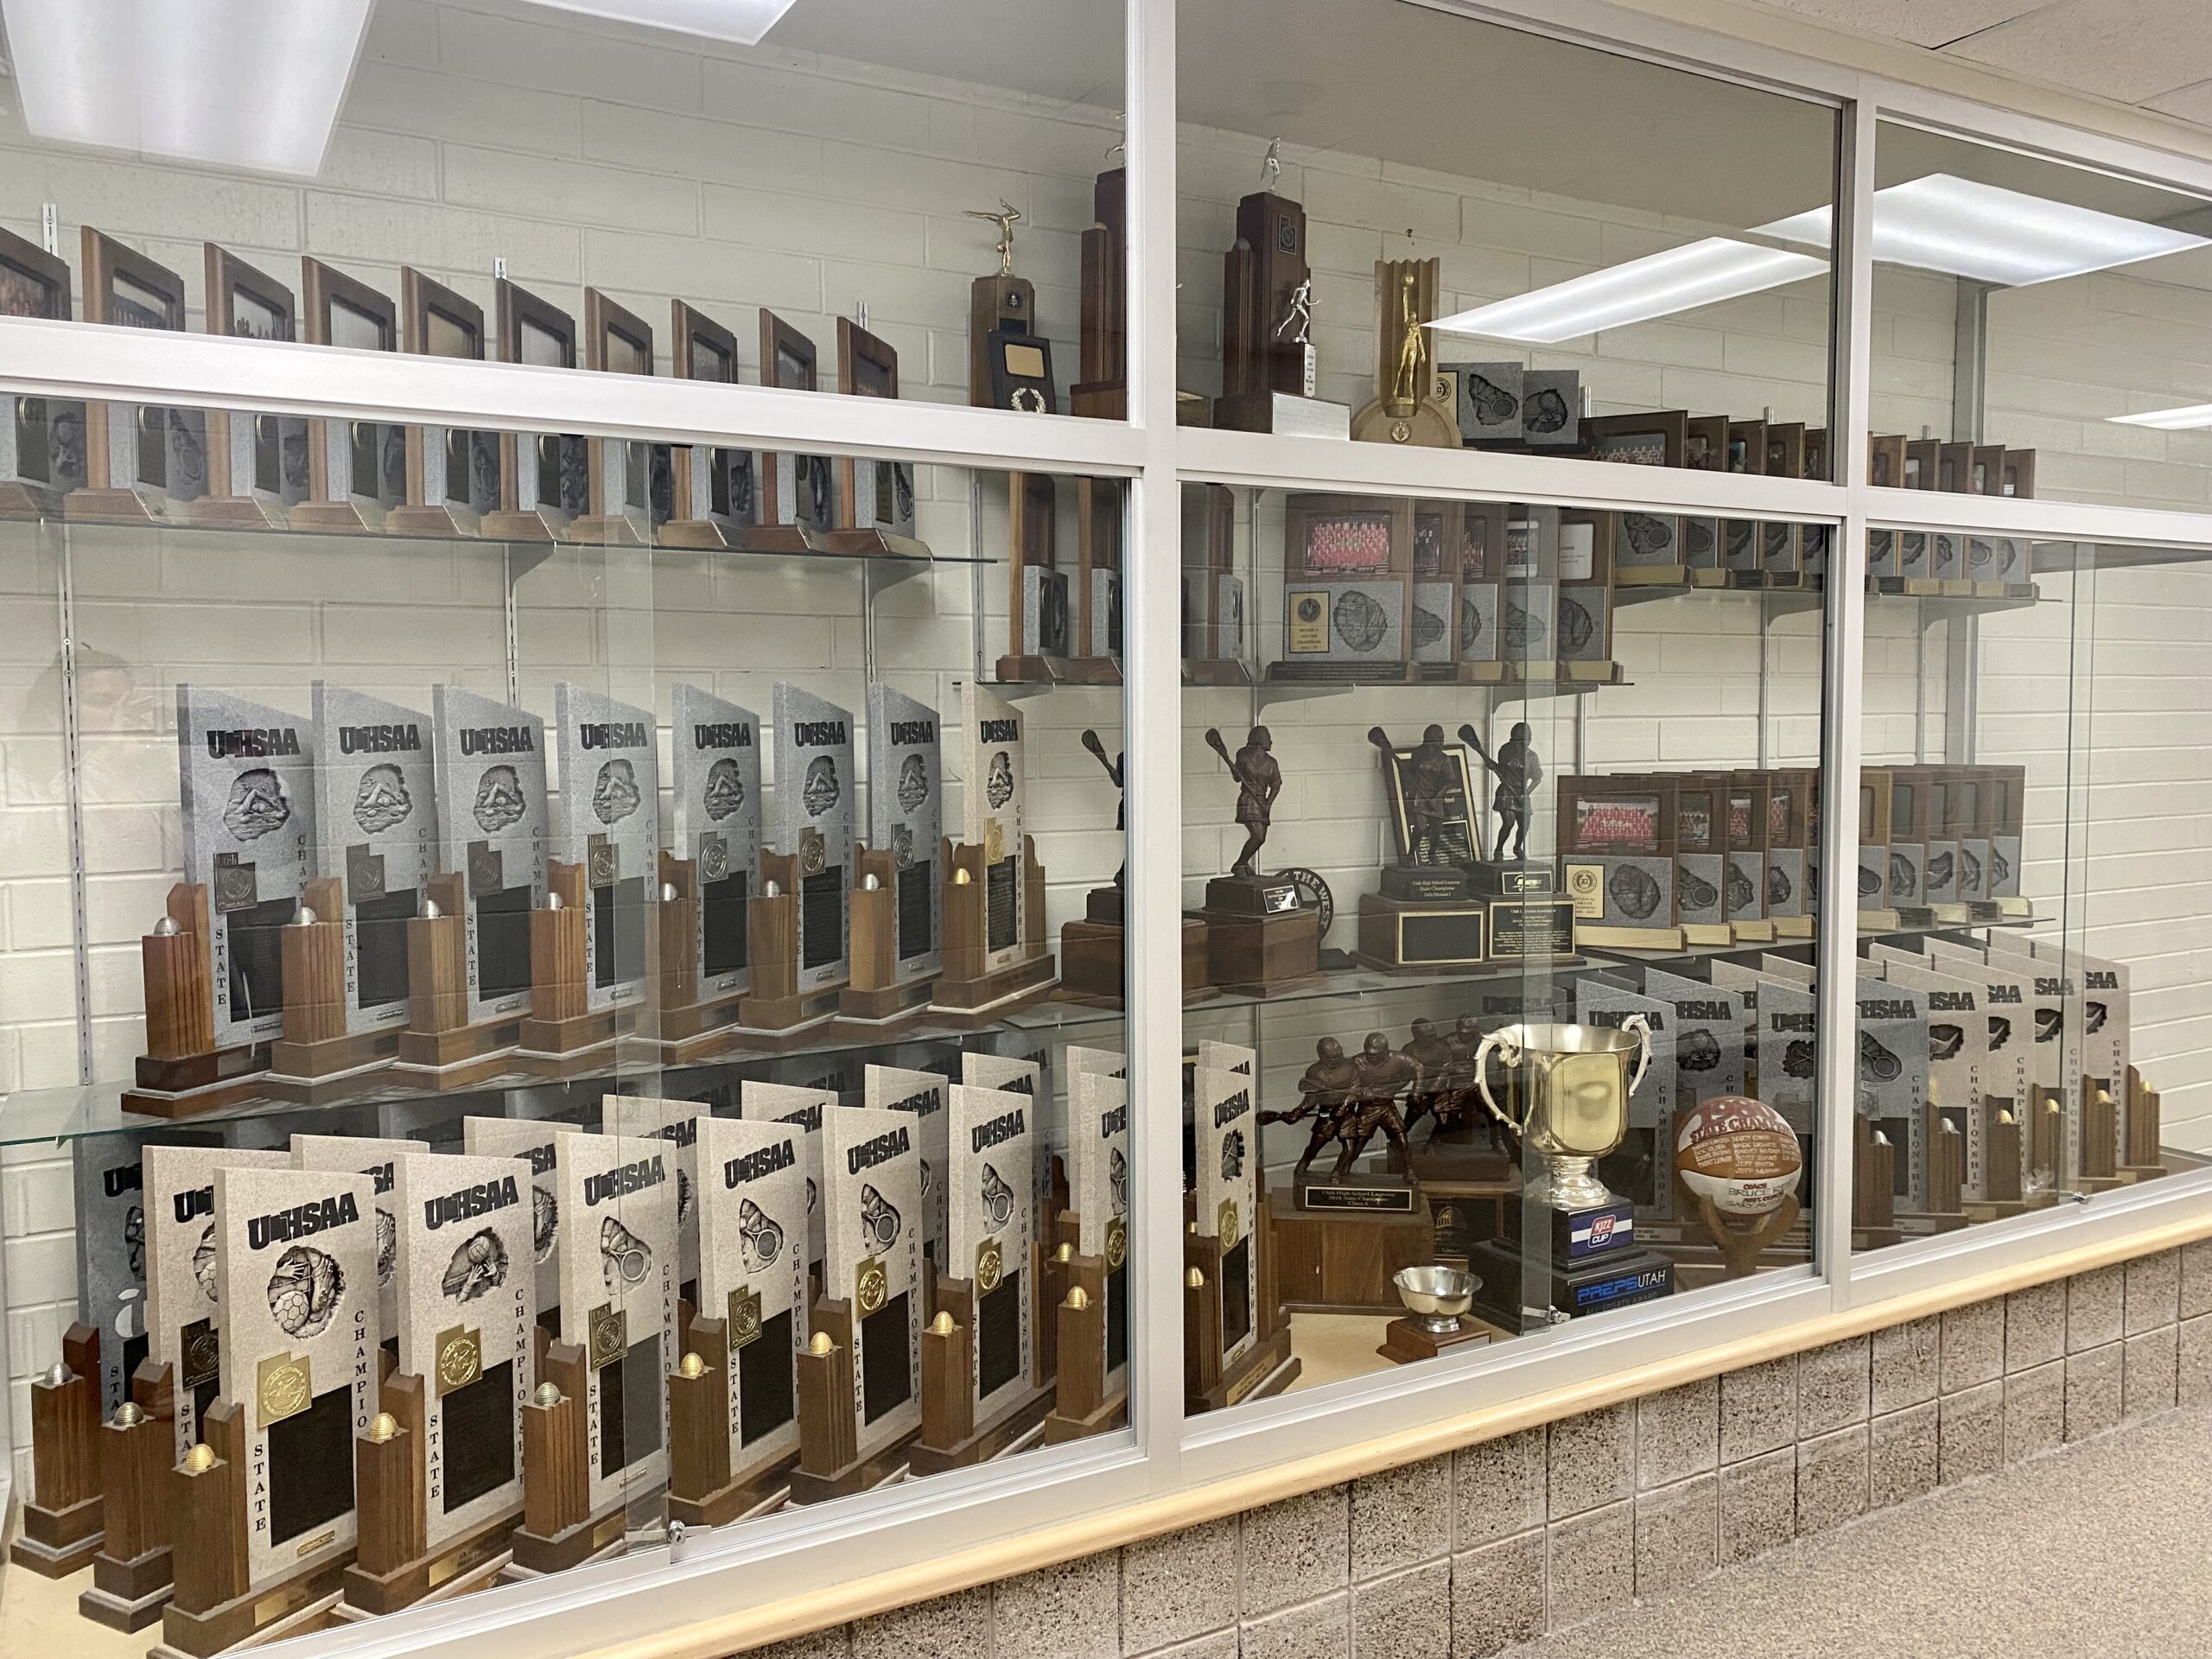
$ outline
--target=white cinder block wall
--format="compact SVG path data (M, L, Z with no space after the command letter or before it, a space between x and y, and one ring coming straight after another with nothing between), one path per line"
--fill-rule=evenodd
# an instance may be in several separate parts
M993 266L992 231L962 213L1007 198L1025 213L1017 246L1065 386L1076 365L1079 244L1116 115L806 55L669 47L668 38L486 0L381 0L322 175L306 185L40 149L0 97L0 223L35 237L41 204L57 205L66 250L89 220L200 282L201 242L213 238L286 279L309 251L393 293L406 262L488 302L493 264L565 308L594 283L656 322L681 296L734 327L753 379L753 308L772 308L833 354L835 318L866 303L870 327L899 349L904 396L958 402L966 393L968 283ZM141 1042L137 944L176 868L172 687L194 675L301 712L319 675L425 706L433 680L505 689L498 558L440 546L349 544L342 568L321 543L72 531L78 606L92 1051L101 1078L123 1077ZM656 556L647 619L642 564L561 554L518 583L522 697L543 713L564 674L665 709L668 683L690 676L764 710L773 679L790 677L859 709L865 677L858 572ZM1307 206L1324 395L1358 404L1372 386L1372 261L1439 256L1448 304L1474 304L1655 250L1712 227L1338 153L1287 150L1281 188ZM0 630L0 1091L70 1086L78 1076L56 613L60 542L19 531L0 541L0 600L23 625ZM1618 653L1635 683L1587 700L1529 710L1551 769L1740 764L1760 753L1758 613L1749 602L1682 599L1623 611ZM2132 382L2147 359L2095 352L2100 316L2198 321L2195 296L2124 278L2093 278L2088 314L2001 296L1991 387L1993 435L2043 446L2045 493L2146 493L2192 504L2193 439L2159 437L2122 454L2075 387ZM1582 372L1597 409L1671 407L1825 420L1827 284L1815 281L1534 355ZM1280 702L1267 711L1288 779L1269 855L1323 870L1349 916L1382 861L1380 779L1364 730L1482 718L1484 694L1405 691ZM1073 733L1119 728L1118 694L1095 690L1031 701L1033 805L1058 923L1119 865L1111 793ZM22 1147L0 1163L16 1446L27 1445L27 1376L50 1359L74 1298L67 1157ZM1220 270L1238 196L1258 185L1264 136L1186 128L1179 159L1180 378L1195 390L1217 389ZM1885 270L1877 282L1878 425L1948 429L1952 299L1948 281ZM887 678L946 708L976 628L966 570L917 577L878 601L876 655ZM1249 724L1249 698L1204 690L1187 698L1185 855L1191 897L1235 855L1232 794L1199 733ZM2187 988L2196 941L2117 913L2110 927L2161 963L2156 1001L2138 969L2139 1025L2155 1013L2170 1102L2212 1027ZM1818 628L1806 615L1777 620L1766 646L1768 760L1809 763L1817 747ZM1868 747L1910 756L1918 694L1910 620L1880 607L1869 618ZM2135 664L2128 693L2151 710L2183 706L2138 645L2172 639L2174 592L2100 608L2100 660ZM941 550L1004 544L1003 481L986 480L973 531L966 475L924 470L920 529ZM2202 798L2141 789L2126 835L2186 855ZM2145 349L2174 385L2212 372L2195 327ZM2061 861L2060 790L2038 760L2037 881ZM1287 1086L1325 1016L1268 1027L1270 1080ZM2158 777L2183 782L2183 721L2157 721ZM996 571L984 582L985 654L1001 649L1005 600ZM1401 1033L1416 1000L1391 999L1360 1014ZM2026 677L2040 698L2064 680L2063 652ZM2050 417L2023 439L1998 420L1999 410ZM2202 917L2212 899L2176 882L2173 902ZM1534 841L1550 845L1548 791Z

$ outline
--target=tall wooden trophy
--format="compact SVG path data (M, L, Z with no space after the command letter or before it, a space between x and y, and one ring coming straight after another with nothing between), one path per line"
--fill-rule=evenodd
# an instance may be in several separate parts
M205 416L207 493L184 505L184 516L194 524L238 529L287 528L290 509L306 499L310 483L308 422L298 416L214 410ZM206 330L210 335L289 341L297 337L298 312L292 289L211 242L206 245Z
M585 438L587 462L587 512L567 527L569 538L582 543L616 546L650 545L656 524L669 516L669 452L667 447L617 438ZM656 368L652 325L594 287L584 292L584 366L590 371L651 376Z
M1306 259L1306 217L1301 205L1274 192L1281 168L1271 147L1268 161L1270 188L1246 195L1238 205L1236 243L1224 259L1224 392L1214 406L1214 425L1238 429L1319 437L1345 438L1351 431L1351 410L1317 397L1317 356L1311 339L1313 283Z
M1046 1292L1047 1252L1037 1213L1038 1158L1034 1099L1026 1094L953 1084L949 1109L949 1262L936 1282L936 1312L922 1338L923 1429L910 1455L916 1472L927 1473L987 1460L1032 1433L1052 1407L1052 1370L1042 1327L1058 1306Z
M1182 624L1184 632L1182 677L1185 684L1247 685L1252 682L1245 587L1235 567L1235 493L1223 485L1185 485L1183 494Z
M318 680L314 688L315 746L315 792L321 875L306 884L302 910L283 933L283 1033L271 1046L272 1091L313 1104L355 1092L395 1058L410 1013L408 928L424 912L438 864L439 830L429 719L413 709Z
M658 855L662 899L650 1024L665 1059L677 1063L718 1046L739 1017L740 999L750 986L749 918L761 848L761 779L760 721L753 712L693 685L678 683L671 694L672 849Z
M1046 1443L1058 1444L1113 1428L1127 1415L1128 1321L1127 1296L1128 1215L1129 1185L1126 1072L1086 1069L1074 1071L1070 1081L1067 1173L1072 1213L1061 1214L1046 1234L1074 1232L1073 1249L1063 1268L1067 1286L1057 1307L1046 1312L1056 1323L1056 1398L1044 1430Z
M501 510L501 439L497 434L428 424L405 428L405 502L386 514L386 528L394 534L448 537L479 535L486 518ZM401 271L402 349L410 353L461 361L485 361L490 344L481 308L454 290L409 266Z
M592 509L589 473L583 439L570 432L502 432L499 435L499 510L484 519L484 535L505 542L556 542L566 538L570 523ZM583 359L577 348L575 318L503 276L492 287L492 308L499 321L499 362L531 364L541 369L574 369Z
M652 713L567 682L556 683L556 740L559 755L561 855L547 863L547 906L531 914L531 1010L518 1033L528 1065L548 1076L569 1076L607 1061L609 1044L634 1029L646 992L651 950L662 925L658 732Z
M780 681L772 693L776 736L776 848L760 854L760 883L750 909L751 987L741 1002L741 1024L779 1040L834 1014L850 975L849 942L857 815L851 715L843 709Z
M1052 413L1049 357L1037 321L1034 283L1014 272L1014 227L1025 216L1002 200L997 211L966 210L965 215L996 226L1000 233L995 250L1000 259L999 270L972 281L969 335L970 405L1017 410L1032 413Z
M789 1492L787 1472L799 1446L796 1365L807 1338L808 1213L811 1185L802 1152L806 1130L788 1122L702 1117L697 1133L700 1300L684 1343L684 1354L668 1385L671 1443L670 1519L688 1525L715 1526L778 1506Z
M187 505L207 493L206 420L201 411L97 401L86 405L85 485L62 500L63 515L72 520L144 524L181 517ZM186 289L180 275L87 225L81 229L85 321L91 323L181 333L187 326Z
M855 556L928 557L928 547L915 537L914 470L910 461L844 456L836 461L836 529L828 538L831 551ZM899 354L889 344L846 317L839 317L837 325L838 387L840 393L894 400L899 397Z
M172 1119L214 1109L256 1094L270 1061L268 1044L284 1027L284 935L296 918L315 862L314 727L289 713L180 683L177 713L185 880L170 889L165 918L142 941L148 1052L137 1064L137 1086L124 1096L124 1109Z
M162 1614L164 1645L197 1659L312 1625L339 1600L343 1570L354 1556L358 1529L352 1436L372 1415L378 1343L373 1183L369 1176L309 1170L228 1166L215 1171L214 1259L221 1308L222 1397L201 1418L199 1440L168 1478L174 1532L175 1596Z
M856 885L851 894L851 983L840 995L840 1015L855 1032L879 1035L925 1011L943 963L943 767L937 712L929 706L879 683L868 687L871 771L869 842L855 849Z
M22 1528L10 1548L10 1561L50 1580L68 1577L92 1561L103 1548L105 1510L102 1483L99 1331L73 1323L64 1335L60 1359L33 1380L30 1391L32 1435L32 1491L22 1505Z
M787 553L823 550L836 526L835 466L830 457L768 451L760 457L760 512L744 540L750 550ZM760 314L762 385L810 392L818 388L817 354L814 342L799 330L763 307Z
M307 499L294 506L289 516L293 529L354 533L381 531L386 514L406 501L406 429L372 421L320 417L308 422L309 486ZM355 350L393 352L400 347L397 311L390 297L314 257L302 258L302 334L308 344Z
M1376 267L1378 347L1377 395L1352 418L1350 435L1357 441L1457 448L1461 445L1453 389L1436 374L1433 342L1427 325L1437 315L1440 261L1433 259L1379 262Z
M753 452L701 444L675 446L671 456L670 518L657 531L661 543L672 548L721 550L741 548L759 514ZM674 378L734 385L739 380L739 355L734 334L686 302L671 301L671 370Z
M1078 378L1070 388L1071 410L1075 416L1117 420L1127 418L1126 308L1126 168L1116 168L1098 175L1094 186L1094 224L1081 238L1081 329Z
M1199 918L1205 925L1209 983L1244 995L1265 997L1306 988L1318 982L1321 931L1319 911L1306 903L1295 881L1284 875L1260 874L1255 863L1271 828L1273 804L1282 786L1281 769L1272 755L1272 735L1265 726L1255 726L1233 755L1217 729L1208 728L1205 741L1223 762L1238 789L1234 820L1246 839L1228 874L1209 880Z
M1485 960L1489 903L1471 890L1469 868L1479 855L1473 816L1473 785L1464 747L1446 742L1441 725L1430 724L1416 745L1395 746L1380 726L1370 729L1369 737L1381 753L1397 858L1382 870L1379 892L1361 896L1358 957L1364 965L1385 971L1437 971L1460 968Z
M1200 1065L1193 1071L1192 1111L1197 1165L1191 1228L1185 1238L1185 1350L1186 1408L1196 1413L1281 1391L1300 1372L1300 1362L1291 1355L1290 1332L1273 1283L1272 1227L1259 1192L1260 1147L1253 1074Z
M523 1422L535 1388L536 1301L532 1256L533 1206L531 1168L518 1159L416 1154L396 1159L391 1198L397 1226L395 1282L397 1364L379 1383L378 1414L352 1441L359 1526L357 1557L343 1578L346 1606L372 1616L486 1586L511 1556L511 1535L523 1512Z
M86 456L85 405L61 400L0 396L0 518L41 518L59 513L64 496L85 485ZM67 321L72 317L71 273L66 262L12 232L0 230L0 315Z
M823 1291L811 1311L812 1334L798 1360L800 1454L791 1480L793 1500L808 1503L874 1486L897 1469L922 1419L920 1365L924 1281L920 1219L922 1206L915 1118L906 1113L837 1107L824 1113L821 1135L824 1180L821 1195L825 1243Z
M1024 719L1013 706L970 681L963 685L964 842L947 842L944 850L945 962L933 1005L939 1014L990 1023L1048 993L1055 976L1054 961L1046 938L1044 873L1025 826Z

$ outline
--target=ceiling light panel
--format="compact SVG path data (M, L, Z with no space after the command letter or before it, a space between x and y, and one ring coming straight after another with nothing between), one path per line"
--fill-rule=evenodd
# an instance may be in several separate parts
M1552 344L1719 302L1823 274L1827 263L1821 257L1713 237L1441 319L1429 325L1440 332L1541 344Z
M533 0L536 4L578 14L681 32L693 36L750 46L759 43L796 0Z
M311 177L319 169L346 88L372 0L1 0L25 125L38 138Z
M2136 414L2106 417L2109 423L2132 425L2163 430L2189 430L2212 427L2212 403Z

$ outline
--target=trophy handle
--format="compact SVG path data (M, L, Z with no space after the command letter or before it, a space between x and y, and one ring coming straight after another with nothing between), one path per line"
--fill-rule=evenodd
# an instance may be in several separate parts
M1491 1034L1482 1038L1475 1054L1473 1063L1477 1089L1484 1104L1493 1116L1518 1134L1523 1127L1499 1107L1491 1094L1487 1084L1487 1062L1491 1051L1496 1050L1509 1067L1519 1065L1522 1058L1522 1046L1510 1038Z
M1628 1086L1628 1094L1632 1096L1643 1080L1651 1060L1651 1041L1648 1020L1640 1014L1630 1014L1622 1022L1622 1030L1633 1030L1638 1037L1639 1046L1636 1065Z

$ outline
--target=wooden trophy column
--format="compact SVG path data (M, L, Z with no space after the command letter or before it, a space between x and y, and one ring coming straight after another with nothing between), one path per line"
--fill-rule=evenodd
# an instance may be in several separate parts
M884 1034L884 1022L923 1014L932 998L935 981L927 978L898 981L899 918L897 910L899 874L895 856L889 849L856 848L849 940L850 983L840 995L839 1011L846 1019L866 1021L870 1035Z
M1025 903L1020 925L1020 954L1017 959L998 969L988 968L986 848L946 840L942 846L943 868L947 873L944 898L945 948L944 976L938 982L934 1006L938 1013L977 1018L982 1023L995 1023L1049 992L1056 975L1055 961L1046 943L1044 919L1045 876L1031 836L1022 836Z
M1027 1266L1035 1357L1027 1389L980 1424L976 1420L974 1346L976 1338L976 1281L941 1275L935 1281L937 1314L921 1337L923 1428L908 1457L917 1474L927 1474L988 1460L1029 1440L1053 1406L1052 1357L1044 1333L1057 1329L1055 1312L1066 1275L1067 1259L1047 1252L1040 1242L1033 1243Z
M64 1337L61 1362L31 1385L33 1495L22 1506L22 1531L10 1548L10 1560L45 1577L59 1579L74 1573L92 1560L103 1543L99 1332L84 1325L72 1325Z
M105 1541L92 1561L93 1584L79 1596L80 1615L127 1634L157 1622L172 1590L173 1567L167 1487L174 1457L173 1408L170 1402L169 1367L145 1360L130 1382L130 1396L99 1433L104 1497Z
M1081 334L1077 381L1070 387L1071 410L1076 416L1116 420L1126 419L1126 340L1124 321L1126 270L1126 168L1115 168L1097 175L1094 188L1094 224L1081 238Z
M1046 1311L1053 1322L1057 1388L1053 1408L1045 1422L1045 1443L1061 1444L1117 1427L1127 1418L1127 1383L1109 1389L1108 1321L1110 1312L1107 1287L1113 1268L1105 1257L1069 1252L1061 1265L1066 1289L1056 1306ZM1077 1217L1065 1215L1061 1230L1065 1238L1075 1237Z
M813 1335L805 1351L798 1357L800 1451L791 1476L791 1494L794 1503L809 1503L852 1494L881 1484L906 1463L907 1446L902 1441L865 1460L857 1452L858 1428L854 1379L851 1303L846 1299L823 1299L816 1302L812 1315Z
M714 1527L772 1510L787 1500L790 1491L788 1471L795 1453L785 1452L733 1468L728 1393L734 1383L733 1357L724 1319L693 1318L683 1343L684 1357L668 1382L671 1465L668 1511L670 1520L688 1526Z
M586 907L590 902L585 865L548 860L548 904L531 915L531 1014L519 1023L519 1044L549 1075L567 1076L589 1068L604 1058L597 1051L634 1029L638 1013L634 1005L592 1010L588 1007L589 962L586 942Z
M431 877L424 912L406 922L410 994L410 1023L399 1037L398 1058L408 1066L435 1073L435 1088L442 1090L470 1089L512 1066L511 1052L520 1040L520 1016L509 1015L469 1024L464 877L456 872Z
M171 1119L188 1117L237 1103L260 1093L271 1056L268 1044L250 1044L219 1049L214 1047L209 893L202 883L177 883L169 891L165 918L141 941L148 1052L136 1061L136 1087L124 1093L125 1111Z
M551 1341L545 1348L537 1371L542 1380L531 1403L524 1408L524 1524L512 1537L514 1566L534 1576L561 1571L610 1552L622 1542L627 1512L619 1503L601 1517L590 1515L588 1502L590 1461L586 1404L588 1396L587 1357L580 1344Z
M346 1030L345 954L342 882L336 877L322 877L308 881L296 919L284 929L281 944L285 1001L283 1037L271 1045L271 1070L285 1081L272 1084L272 1091L313 1104L338 1097L364 1080L356 1074L397 1058L401 1034L396 1027L348 1035Z
M1221 1245L1217 1238L1191 1231L1185 1236L1185 1350L1186 1410L1192 1413L1220 1409L1249 1398L1267 1397L1280 1393L1300 1375L1301 1363L1293 1356L1289 1325L1276 1292L1270 1244L1273 1230L1269 1201L1262 1199L1249 1241L1256 1254L1256 1314L1253 1345L1236 1362L1224 1364Z
M740 1024L750 1033L792 1033L836 1012L843 985L833 984L802 993L798 985L799 962L799 855L762 850L760 862L760 887L749 903L747 924L751 988L740 1000Z
M357 1559L344 1574L346 1606L365 1615L384 1615L433 1598L441 1599L483 1586L509 1560L518 1514L511 1511L431 1551L428 1542L426 1417L423 1379L395 1370L382 1379L379 1414L354 1441L355 1484L359 1529Z

